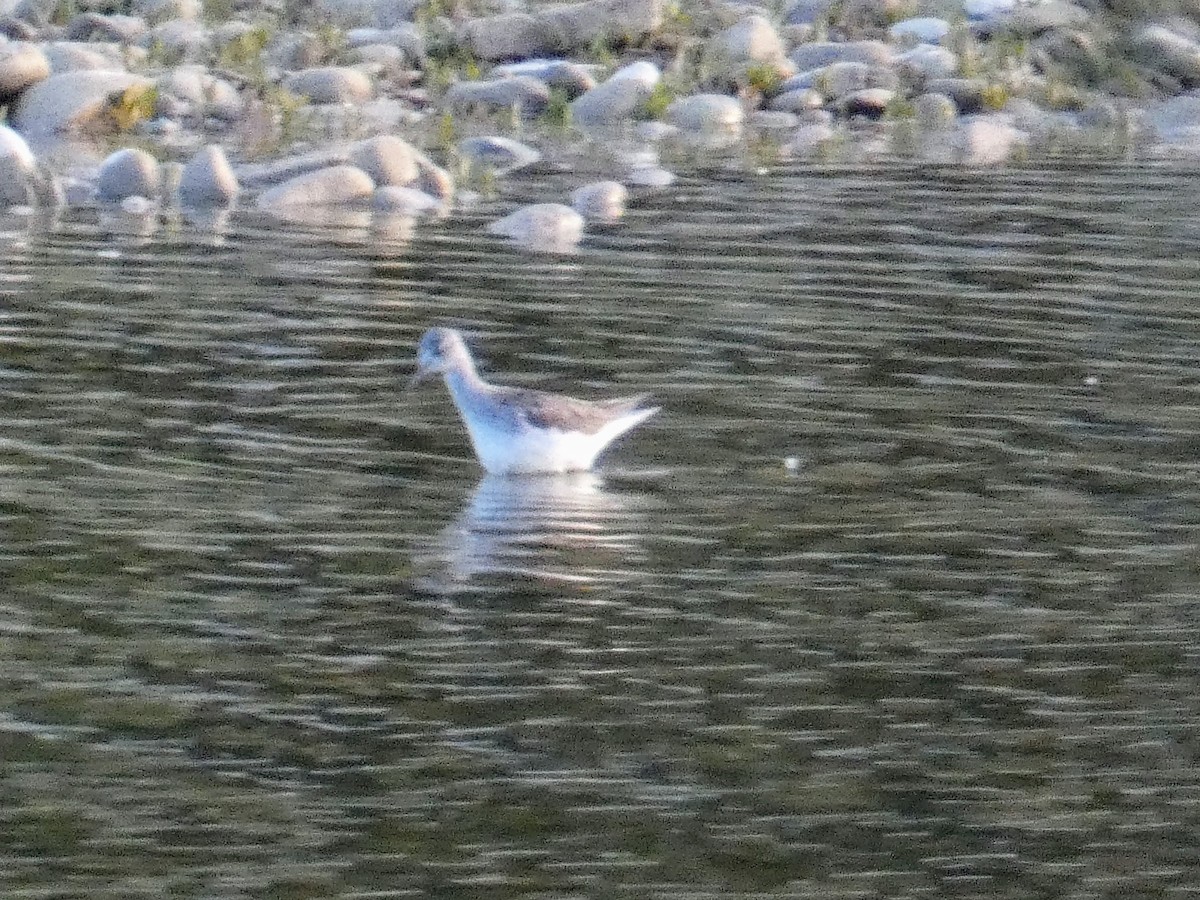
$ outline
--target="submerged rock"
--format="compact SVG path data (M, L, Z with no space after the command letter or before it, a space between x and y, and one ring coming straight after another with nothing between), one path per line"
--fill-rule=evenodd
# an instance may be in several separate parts
M377 189L372 198L372 206L376 211L390 215L411 216L427 215L443 211L445 207L441 200L417 189L392 185L387 185Z
M179 184L179 198L182 205L194 207L229 204L235 199L239 191L238 181L222 148L211 144L197 152L182 169Z
M97 185L98 196L103 200L115 202L132 197L153 198L159 194L161 177L158 161L146 151L135 148L117 150L104 160L99 169Z
M375 186L370 176L356 167L348 165L338 165L297 176L261 194L256 201L258 208L271 212L288 212L288 207L314 207L344 205L366 200L374 193Z
M406 186L417 180L420 174L419 152L407 142L393 135L382 135L356 143L350 150L349 162L368 174L377 186Z
M490 233L507 237L531 249L554 252L563 252L574 248L582 238L584 229L584 218L571 207L555 203L542 203L523 207L489 225L487 229Z
M699 94L676 99L668 106L665 114L667 121L681 129L692 131L724 131L735 130L740 127L744 119L744 110L742 105L736 98L719 94Z
M482 165L490 167L500 175L528 166L541 159L541 153L535 149L512 139L497 136L467 138L458 145L459 153L473 165Z
M614 222L624 214L628 191L620 182L611 181L601 181L584 185L571 193L571 207L588 221L608 223Z

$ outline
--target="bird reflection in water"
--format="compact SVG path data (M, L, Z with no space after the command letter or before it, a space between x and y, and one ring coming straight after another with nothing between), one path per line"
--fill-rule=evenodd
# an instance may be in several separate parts
M459 517L442 531L430 549L437 572L430 587L440 591L464 590L481 580L493 581L493 577L516 576L540 582L590 584L614 578L639 554L642 530L633 497L606 489L602 478L590 471L549 476L514 477L490 476L482 478Z

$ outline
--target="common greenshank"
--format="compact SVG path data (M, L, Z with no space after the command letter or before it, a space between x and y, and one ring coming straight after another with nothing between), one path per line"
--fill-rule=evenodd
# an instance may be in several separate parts
M476 371L475 363L460 333L450 328L432 328L422 336L418 349L418 368L411 385L428 375L441 374L466 427L479 462L491 474L554 473L589 470L599 455L614 440L654 414L660 408L646 405L648 394L598 401L588 401L551 393L488 384Z

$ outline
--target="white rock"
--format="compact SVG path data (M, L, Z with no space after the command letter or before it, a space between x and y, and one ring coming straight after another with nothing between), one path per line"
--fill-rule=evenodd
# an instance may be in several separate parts
M6 126L0 124L0 207L23 206L34 202L33 187L37 162L32 150L22 136Z
M897 57L897 63L901 69L926 79L950 77L958 70L958 58L955 53L945 48L928 44L920 44Z
M375 210L386 214L412 217L442 212L445 207L441 200L417 189L386 184L375 191L372 200L372 205Z
M350 163L367 173L377 186L406 186L417 180L420 174L419 153L412 145L400 138L392 135L380 135L357 143L351 149L349 155Z
M571 205L585 220L606 223L614 222L624 214L628 191L620 182L610 181L600 181L585 185L572 192Z
M1136 58L1162 71L1193 81L1200 80L1200 43L1160 25L1150 25L1141 30L1134 38L1132 48Z
M513 76L484 81L464 81L453 84L446 95L449 105L454 108L467 109L478 106L493 110L516 109L520 115L533 117L544 111L550 100L550 90L544 82L528 76Z
M286 211L286 207L318 207L350 204L367 199L374 193L375 185L369 175L354 166L337 165L300 175L261 194L256 201L258 208L268 211Z
M232 202L238 194L239 186L237 179L222 148L216 145L209 145L197 152L182 169L179 184L179 197L183 205L193 207L212 205L224 205Z
M318 104L361 103L370 99L373 92L371 80L367 75L357 69L339 66L329 66L306 69L289 75L284 80L284 86L290 91Z
M158 161L143 149L125 148L113 153L103 161L98 172L97 193L102 200L117 202L130 197L153 197L158 195L160 186L160 170Z
M677 99L668 106L665 115L667 121L682 129L692 131L707 131L736 130L741 126L745 114L742 105L736 98L720 94L698 94Z
M811 155L836 138L836 132L828 123L813 123L801 126L793 135L792 139L784 149L789 153L802 156Z
M144 196L136 195L132 195L122 199L120 204L122 211L132 215L142 216L147 215L154 210L156 205L153 200Z
M507 237L529 248L542 251L561 252L574 248L582 238L584 229L584 218L569 206L553 203L542 203L523 207L489 225L488 232Z
M492 72L494 76L505 78L524 76L537 79L547 86L564 91L569 98L574 99L597 85L592 71L600 67L586 65L563 59L530 59L498 66Z
M963 9L968 19L974 22L989 22L1008 14L1017 6L1017 0L964 0Z
M1011 158L1015 150L1027 140L1027 135L1012 125L1006 117L995 115L979 115L964 120L957 130L954 143L957 157L962 163L972 166L993 166L1002 164Z
M750 63L777 63L786 57L785 46L774 26L763 16L754 13L714 36L709 45L710 55L738 66Z
M661 71L652 63L641 61L623 67L604 82L573 101L571 107L574 121L582 125L614 123L630 117L650 95L661 78Z
M586 0L582 2L538 7L539 16L558 34L558 41L567 49L586 48L601 40L606 40L617 34L629 42L635 42L659 30L664 20L665 0Z
M0 102L7 103L29 87L47 78L51 73L49 61L43 51L35 45L19 42L0 44Z
M80 129L111 131L116 124L111 114L114 107L114 97L128 91L150 90L155 84L150 79L123 72L100 70L83 70L53 75L24 92L10 113L13 126L25 135L41 135Z
M888 66L892 64L894 53L893 49L880 41L865 40L850 42L817 42L800 45L791 52L791 59L798 69L802 71L817 69L839 62L851 62L877 66Z
M892 39L898 41L914 41L926 44L940 44L948 35L950 28L949 22L944 19L936 17L916 17L903 20L892 25L889 30L889 34Z
M552 25L543 18L520 12L509 13L472 19L464 25L460 34L460 40L477 58L488 61L533 57L546 55L556 49L559 39Z
M70 71L94 69L101 70L120 70L122 62L116 54L107 53L100 49L106 45L87 45L75 42L58 41L43 45L43 50L50 65L52 74L57 74Z
M665 188L676 182L676 175L658 165L638 165L630 168L626 176L626 180L629 184L640 187L655 188Z
M512 139L498 136L471 137L459 143L457 151L474 165L481 165L489 167L499 174L505 174L527 166L541 159L541 153L535 149Z

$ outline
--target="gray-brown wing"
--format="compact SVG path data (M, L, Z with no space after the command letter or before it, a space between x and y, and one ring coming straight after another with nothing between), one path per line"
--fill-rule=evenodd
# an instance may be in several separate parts
M597 401L589 401L540 391L509 388L502 389L498 398L512 414L533 427L577 431L593 435L609 422L642 407L649 398L648 394Z

